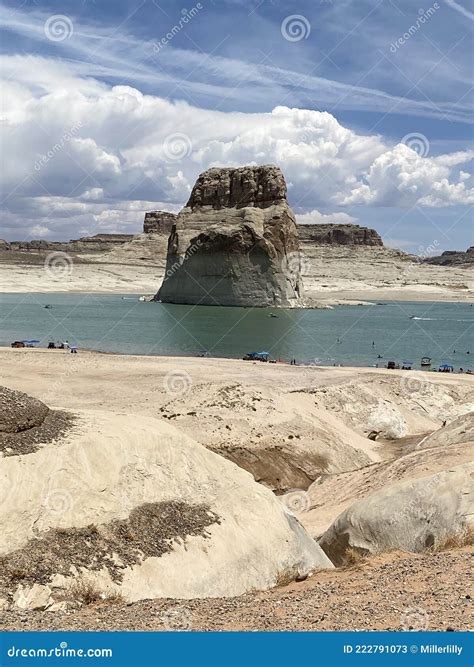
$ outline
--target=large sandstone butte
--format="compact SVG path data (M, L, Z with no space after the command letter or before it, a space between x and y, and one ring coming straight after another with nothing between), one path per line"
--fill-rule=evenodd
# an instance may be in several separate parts
M294 215L286 200L287 187L281 170L272 164L258 167L228 168L211 168L199 176L186 206L179 214L169 236L166 271L162 285L155 299L170 303L256 307L288 307L300 305L302 293L298 236Z

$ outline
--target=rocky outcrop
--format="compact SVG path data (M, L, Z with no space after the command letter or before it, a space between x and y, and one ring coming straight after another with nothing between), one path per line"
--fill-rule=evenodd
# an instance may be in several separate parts
M299 245L295 219L286 199L286 184L281 170L274 165L257 167L210 169L199 176L186 206L178 216L169 238L165 277L156 298L163 302L193 304L256 307L289 307L301 304L302 286L300 271Z
M297 224L299 237L302 244L328 245L344 245L383 246L383 242L379 234L373 229L351 224Z
M461 251L444 251L440 256L428 257L423 260L425 263L443 266L457 266L470 265L474 264L474 246L470 246L465 252Z
M176 214L165 211L151 211L145 213L143 232L147 234L160 234L169 235L176 220Z
M259 589L264 589L305 576L319 568L333 565L296 519L270 490L255 482L250 474L204 447L169 424L149 417L94 411L74 412L78 428L26 456L0 457L0 596L23 608L40 608L81 590L91 585L101 598L118 593L128 601L159 597L183 598L232 596ZM18 582L18 571L24 573Z
M70 252L74 253L85 252L104 252L132 240L134 236L130 234L99 234L89 237L82 237L76 240L64 241L30 240L32 241L9 241L0 240L0 251L27 253L58 252Z
M37 399L29 396L22 392L11 390L5 387L0 387L0 434L7 433L18 433L41 425L49 412L49 408L43 403Z
M474 464L467 464L429 476L403 481L386 487L354 503L339 516L319 540L319 544L336 565L343 564L349 549L365 555L398 549L404 551L419 552L438 547L450 539L454 539L471 529L474 509Z

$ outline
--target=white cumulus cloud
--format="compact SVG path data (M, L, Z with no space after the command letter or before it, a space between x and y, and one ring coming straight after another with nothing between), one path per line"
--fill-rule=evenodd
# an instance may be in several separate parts
M276 163L282 168L288 184L290 204L316 221L353 221L352 217L342 212L319 214L319 208L330 209L356 205L410 207L415 205L437 207L472 203L474 190L468 187L465 166L472 158L472 153L464 151L433 157L422 157L407 145L389 143L378 135L364 135L345 127L330 113L279 106L269 113L223 112L195 107L185 101L172 101L143 93L129 86L113 86L71 73L67 64L42 58L15 56L2 59L11 82L4 90L5 110L1 125L3 157L9 168L2 171L2 189L6 196L6 228L42 226L55 230L68 230L71 236L79 228L112 226L122 231L138 229L145 209L137 211L134 202L158 203L172 211L183 205L198 174L212 166Z

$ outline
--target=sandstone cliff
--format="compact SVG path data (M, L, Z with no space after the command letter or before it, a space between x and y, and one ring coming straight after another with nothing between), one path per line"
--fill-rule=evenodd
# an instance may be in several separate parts
M373 229L350 224L300 224L297 225L300 242L305 244L328 245L354 245L377 246L383 246L382 240L379 234Z
M440 256L428 257L424 260L425 263L443 266L463 266L472 265L474 262L474 246L470 246L465 252L461 251L444 251Z
M176 220L176 214L165 211L152 211L145 213L145 216L143 228L143 232L147 234L164 234L169 235Z
M295 219L286 199L286 184L281 170L274 165L256 167L210 169L199 176L186 206L178 216L169 238L165 277L156 299L164 302L208 305L289 307L301 304L302 286L300 271L299 244Z

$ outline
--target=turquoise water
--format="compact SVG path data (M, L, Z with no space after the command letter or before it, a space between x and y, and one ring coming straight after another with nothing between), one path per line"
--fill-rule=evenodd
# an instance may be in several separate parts
M471 368L474 364L474 306L464 303L408 302L388 302L366 306L342 306L329 310L286 310L200 307L140 302L130 295L54 294L0 294L0 344L9 345L13 340L39 339L42 347L46 347L49 340L66 340L83 348L117 353L167 355L196 355L206 352L211 356L240 358L247 352L264 350L284 359L296 358L298 362L371 366L377 363L383 365L389 360L411 360L417 368L423 355L432 357L434 366L444 362L452 363L455 368ZM268 317L271 312L277 313L278 317ZM53 307L45 310L45 304Z

